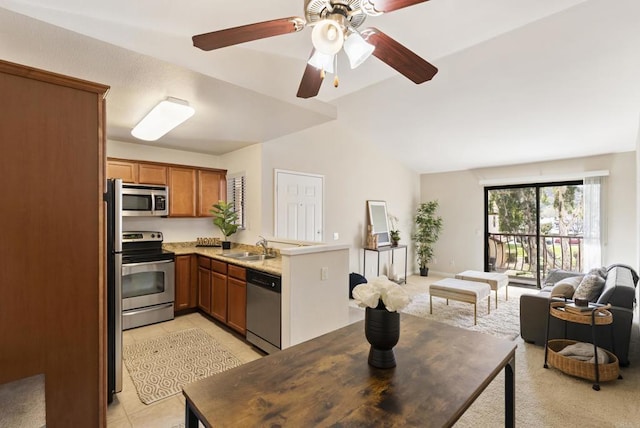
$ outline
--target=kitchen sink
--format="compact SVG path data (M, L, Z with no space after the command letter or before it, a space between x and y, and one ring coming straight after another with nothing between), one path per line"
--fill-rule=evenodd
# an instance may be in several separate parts
M268 259L272 259L276 257L277 256L272 255L258 254L252 254L254 255L249 255L242 257L237 258L238 260L251 261L260 261Z
M237 253L221 254L225 257L231 258L244 261L260 261L277 257L273 255L258 254L247 252L243 252L241 253Z
M245 252L241 252L239 253L222 253L221 255L225 257L234 258L239 258L256 255L260 255L256 253Z

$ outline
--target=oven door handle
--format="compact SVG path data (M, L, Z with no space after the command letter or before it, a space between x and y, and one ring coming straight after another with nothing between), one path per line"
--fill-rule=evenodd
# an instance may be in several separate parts
M124 317L125 316L132 316L140 314L154 311L171 307L173 307L173 303L174 302L161 305L157 305L152 307L134 310L127 310L123 312Z
M170 263L174 263L176 261L172 260L161 260L159 261L155 261L136 263L123 263L123 268L140 266L158 264Z

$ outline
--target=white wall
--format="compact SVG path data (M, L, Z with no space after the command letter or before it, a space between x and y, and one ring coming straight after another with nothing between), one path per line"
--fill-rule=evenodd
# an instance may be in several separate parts
M261 201L262 159L262 144L255 144L221 156L221 162L222 168L226 169L228 175L243 173L245 174L245 200L246 230L240 230L229 238L235 242L239 242L247 244L252 244L256 243L263 232L261 217L262 210Z
M388 212L398 217L401 234L401 244L408 244L413 223L413 217L419 198L419 175L401 164L388 158L377 148L372 146L338 121L336 121L268 142L263 144L262 201L262 226L265 234L274 235L274 168L323 175L325 179L325 222L324 241L328 243L339 243L350 245L350 272L362 272L362 248L365 241L367 215L366 200L383 200L387 202ZM367 276L373 275L368 266L375 267L367 258ZM333 241L334 231L339 234L339 240Z
M638 256L640 257L640 168L636 168L636 224L637 228L635 238L636 236L636 248ZM640 165L640 119L639 124L638 132L636 140L636 155L635 159L636 161L636 165ZM638 266L640 266L640 260L637 260ZM640 291L637 291L637 294L640 295Z
M438 200L440 204L438 214L442 216L444 225L440 238L435 247L435 261L429 265L433 271L451 274L468 269L483 270L484 262L484 188L478 183L482 180L513 179L514 183L519 182L518 177L540 177L540 181L544 181L544 177L555 176L578 175L582 172L588 171L609 170L607 189L608 219L608 237L603 256L605 264L624 263L638 267L638 253L636 241L637 232L636 195L636 152L622 153L555 161L436 174L425 174L421 176L421 201Z
M170 149L154 146L151 144L147 145L128 143L115 140L108 140L106 149L107 151L107 157L121 158L126 159L178 164L179 165L188 165L207 168L216 168L225 169L221 161L221 157L217 156L174 149Z

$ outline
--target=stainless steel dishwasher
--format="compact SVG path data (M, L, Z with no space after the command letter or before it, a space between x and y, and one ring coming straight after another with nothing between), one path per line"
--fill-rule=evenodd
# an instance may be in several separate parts
M258 271L247 269L246 273L247 289L247 305L246 324L247 330L246 337L248 341L257 347L270 354L281 349L281 277Z

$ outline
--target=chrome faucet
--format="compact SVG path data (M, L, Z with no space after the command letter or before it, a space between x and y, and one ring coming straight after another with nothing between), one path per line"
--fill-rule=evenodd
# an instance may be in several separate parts
M259 235L260 240L256 243L256 246L260 246L264 249L263 250L264 255L267 255L269 251L268 246L268 242L264 237L260 236Z

